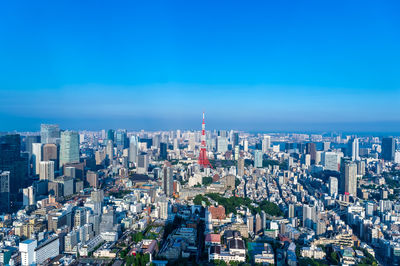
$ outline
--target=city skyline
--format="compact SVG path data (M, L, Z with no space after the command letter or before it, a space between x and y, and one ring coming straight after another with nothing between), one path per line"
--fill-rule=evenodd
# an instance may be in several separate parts
M89 2L76 4L38 2L32 3L4 3L0 12L0 23L7 26L0 29L0 55L2 59L0 83L0 131L32 131L43 123L58 123L65 128L78 129L124 128L150 130L183 128L196 130L199 113L206 110L210 129L229 128L241 130L278 131L353 131L400 132L400 111L396 106L400 99L400 79L397 74L400 60L398 28L400 24L396 14L398 2L375 3L371 1L339 2L333 4L314 2L306 6L294 2L285 4L258 2L253 6L235 3L213 3L212 9L205 5L172 3L155 5L144 3L124 3L119 6L104 4L93 5Z

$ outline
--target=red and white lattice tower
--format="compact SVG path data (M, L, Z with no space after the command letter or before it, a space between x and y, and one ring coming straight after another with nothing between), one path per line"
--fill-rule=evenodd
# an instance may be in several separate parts
M205 124L204 111L203 113L202 131L201 142L200 153L198 161L199 165L205 168L208 167L212 168L212 167L207 157L206 146L206 141L205 128Z

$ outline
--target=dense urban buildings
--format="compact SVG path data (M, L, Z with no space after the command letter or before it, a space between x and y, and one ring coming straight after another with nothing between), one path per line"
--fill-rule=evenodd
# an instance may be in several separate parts
M137 265L149 262L159 265L174 262L187 264L200 263L303 265L314 263L341 265L368 264L396 265L400 263L400 244L398 236L400 217L399 185L400 159L398 148L399 137L360 136L336 134L256 133L228 130L206 130L204 117L200 131L132 131L126 130L78 131L60 130L57 125L42 125L40 132L27 132L16 134L2 134L0 138L0 205L2 230L0 234L2 247L1 263L26 265L56 263L72 264L101 262L108 264L130 262Z

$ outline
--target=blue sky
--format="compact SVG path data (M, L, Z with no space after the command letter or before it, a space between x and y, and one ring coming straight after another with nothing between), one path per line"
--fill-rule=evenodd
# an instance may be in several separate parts
M41 122L53 122L70 129L95 129L108 128L149 129L200 128L201 112L206 111L208 128L229 128L247 130L297 130L400 131L400 6L397 1L242 1L10 1L0 3L0 130L38 130Z

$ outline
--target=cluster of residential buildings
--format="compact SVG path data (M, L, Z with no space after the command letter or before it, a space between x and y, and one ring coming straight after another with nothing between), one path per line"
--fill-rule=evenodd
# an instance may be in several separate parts
M205 145L211 165L207 167L198 162L202 135L200 131L130 132L124 130L92 131L63 131L56 125L42 125L40 133L0 134L0 210L3 214L0 218L0 263L18 265L57 263L78 263L81 258L102 258L112 262L125 259L119 254L125 249L132 255L138 252L151 255L151 260L158 264L179 259L234 262L265 263L281 265L293 265L306 258L331 262L333 253L342 264L358 264L369 254L381 263L399 264L400 255L400 204L398 198L400 167L400 153L397 148L398 138L388 137L293 134L255 134L233 131L205 131ZM147 234L135 244L128 235L139 232Z

